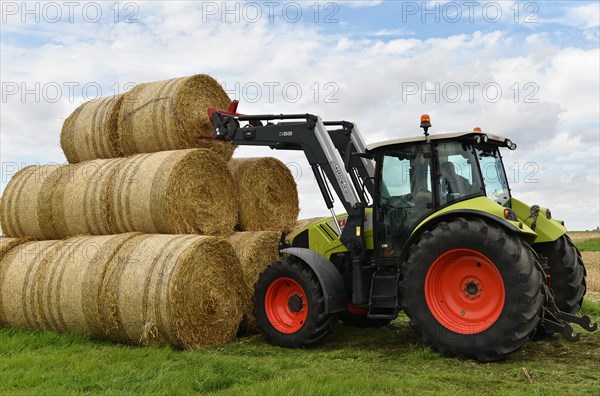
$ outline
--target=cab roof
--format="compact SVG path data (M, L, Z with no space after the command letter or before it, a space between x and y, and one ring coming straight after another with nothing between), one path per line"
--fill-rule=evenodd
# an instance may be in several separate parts
M430 141L443 140L447 139L449 140L458 139L464 137L474 137L478 135L482 137L487 135L488 141L492 141L503 146L507 146L506 142L510 140L502 136L484 133L474 132L457 132L438 134L433 134L428 136ZM427 138L423 135L412 137L383 141L370 144L366 146L366 150L371 151L386 146L421 142L425 142Z

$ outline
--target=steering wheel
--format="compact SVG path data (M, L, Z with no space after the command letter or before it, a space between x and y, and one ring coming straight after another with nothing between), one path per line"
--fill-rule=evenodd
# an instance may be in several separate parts
M409 198L410 198L410 194L406 194L408 195L399 196L395 196L389 197L388 201L386 204L388 207L398 209L402 208L413 207L414 205Z

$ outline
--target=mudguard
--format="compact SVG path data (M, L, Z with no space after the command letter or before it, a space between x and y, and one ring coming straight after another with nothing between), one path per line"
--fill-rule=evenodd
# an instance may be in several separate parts
M554 219L547 219L545 215L547 208L541 207L538 215L534 218L530 217L530 212L531 206L514 198L511 198L511 205L517 216L517 217L530 228L535 219L536 225L535 232L537 236L534 243L552 242L556 240L566 233L567 230L563 223Z
M528 226L524 225L522 230L514 224L515 222L508 221L493 214L479 210L463 209L455 209L432 216L420 223L418 227L413 232L405 244L402 251L401 261L405 259L409 252L409 247L420 237L422 233L432 228L440 222L451 220L461 216L466 217L477 217L488 221L502 227L509 232L518 234L524 238L528 243L532 243L537 236Z
M325 301L325 310L327 314L340 312L346 310L346 300L345 285L341 275L332 262L328 260L322 255L312 250L304 248L292 248L281 249L281 252L298 258L308 265L316 275L322 288Z

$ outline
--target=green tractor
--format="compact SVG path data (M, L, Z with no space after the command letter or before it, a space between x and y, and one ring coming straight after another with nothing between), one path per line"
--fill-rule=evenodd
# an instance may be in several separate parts
M528 205L512 197L499 148L516 149L516 145L508 139L479 131L429 135L430 121L426 114L420 121L425 135L378 143L366 146L355 124L344 121L324 121L311 114L273 115L238 115L235 104L227 111L210 110L215 138L239 144L268 146L274 149L303 150L332 217L312 223L288 236L289 243L282 243L280 260L270 265L261 275L255 286L254 314L263 336L273 344L285 347L306 347L318 344L329 334L338 319L348 325L374 327L388 325L402 309L410 319L410 324L424 342L444 355L488 361L504 358L536 335L545 336L557 333L572 341L580 339L569 324L574 323L591 332L597 328L587 316L577 317L586 290L584 265L580 254L567 235L563 222L553 218L549 209ZM348 213L336 217L331 189L335 192Z

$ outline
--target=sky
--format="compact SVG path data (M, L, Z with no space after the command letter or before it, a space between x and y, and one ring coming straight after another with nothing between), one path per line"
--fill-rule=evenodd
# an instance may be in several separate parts
M431 114L433 134L481 127L483 131L510 137L520 148L504 154L513 196L529 203L549 207L556 218L563 219L570 230L596 229L600 224L600 6L596 1L496 1L489 2L469 1L247 1L243 2L203 1L91 1L1 1L0 64L1 95L0 110L0 134L1 190L19 168L33 164L67 162L58 143L63 120L85 100L120 93L138 83L202 73L210 74L221 83L231 98L240 100L241 113L313 113L332 120L344 119L357 123L367 143L418 135L420 114ZM329 214L302 153L240 146L234 156L274 156L288 164L298 182L302 218Z

